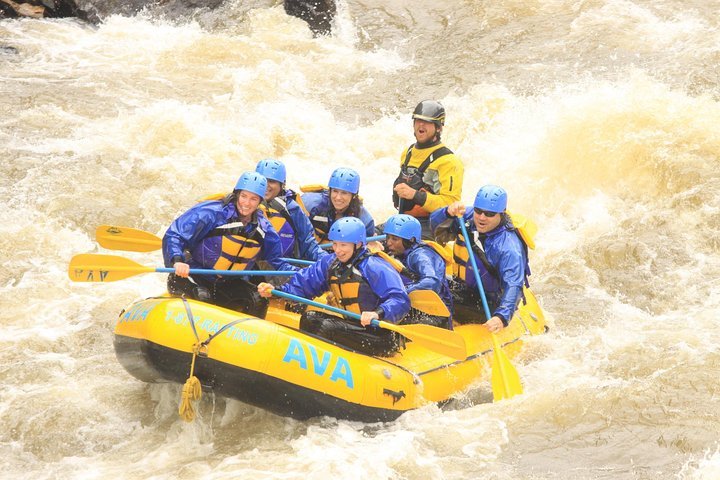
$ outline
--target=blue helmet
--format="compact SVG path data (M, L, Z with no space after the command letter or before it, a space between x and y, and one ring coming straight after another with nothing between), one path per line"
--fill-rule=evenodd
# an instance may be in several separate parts
M331 227L329 233L328 238L332 241L355 243L366 243L366 228L364 223L359 218L353 217L343 217L334 222Z
M269 157L258 162L255 171L264 176L269 180L277 181L283 184L286 182L286 166L280 161Z
M244 190L258 195L261 199L264 198L267 187L267 179L261 174L254 172L245 172L239 178L234 189L235 191Z
M340 167L333 171L333 172L328 183L329 188L332 188L347 191L356 195L359 191L360 181L360 176L358 172L350 168Z
M414 240L419 241L421 238L421 223L414 217L407 214L396 214L389 217L384 227L384 233L388 235L393 235L408 240Z
M493 185L486 185L481 187L476 196L474 203L474 208L476 208L492 212L500 213L505 211L507 206L507 192L501 187Z

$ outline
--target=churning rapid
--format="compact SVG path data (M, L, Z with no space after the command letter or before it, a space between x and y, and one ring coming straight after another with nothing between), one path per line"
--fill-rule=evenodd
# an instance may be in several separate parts
M720 87L720 32L715 2L613 0L392 2L364 0L340 2L333 36L314 38L306 24L270 1L229 2L180 20L147 12L134 17L111 16L95 28L74 20L7 20L0 23L1 255L0 457L7 478L176 478L579 479L720 479L720 337L717 318L720 311ZM164 275L146 274L112 284L72 284L65 271L73 254L99 251L93 235L98 224L116 224L162 234L173 218L202 196L231 189L239 174L264 157L277 157L288 165L290 187L325 182L335 166L353 166L362 174L361 194L377 221L392 214L390 191L401 153L413 141L410 111L423 98L440 99L448 111L444 140L466 163L464 198L468 203L485 182L506 186L511 210L530 216L540 228L531 260L532 286L555 326L546 336L530 338L522 355L514 360L524 383L524 395L493 404L488 383L482 383L443 409L431 406L407 413L393 423L369 425L323 418L300 422L210 394L202 396L198 420L188 425L177 416L180 385L148 385L130 377L115 359L111 333L120 310L134 300L165 291ZM161 266L160 252L126 255L143 264Z

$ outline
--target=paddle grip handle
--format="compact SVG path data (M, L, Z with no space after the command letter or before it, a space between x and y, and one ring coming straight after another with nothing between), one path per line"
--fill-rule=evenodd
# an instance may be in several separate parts
M288 263L291 263L299 265L312 265L316 263L313 261L283 257L283 258L279 259Z
M296 271L250 271L228 270L200 269L190 269L188 273L196 275L212 275L235 276L287 276L294 275ZM161 268L156 268L154 272L165 273L174 273L176 269L172 268L163 267Z
M359 321L361 317L359 314L321 303L298 296L291 294L275 289L271 290L271 292L273 295L284 298L314 306L323 309L344 315L355 319Z

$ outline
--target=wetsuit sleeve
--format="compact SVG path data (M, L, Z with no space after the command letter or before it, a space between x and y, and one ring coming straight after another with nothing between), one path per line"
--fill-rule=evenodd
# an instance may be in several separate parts
M216 225L216 212L202 204L191 208L174 220L167 230L162 240L162 247L164 263L166 267L172 267L173 259L184 258L184 249L193 249Z
M288 202L288 212L292 220L293 225L295 229L295 238L298 245L298 249L301 259L316 261L329 253L320 248L314 234L314 229L308 217L297 202Z
M500 317L506 326L514 313L521 295L525 277L525 262L523 254L523 248L518 238L512 233L507 233L498 248L499 254L499 260L494 264L499 265L497 269L500 274L503 294L500 300L498 307L494 310L493 315Z
M406 287L408 293L417 290L432 290L439 293L440 291L441 282L445 275L445 263L441 256L429 249L422 247L418 247L411 252L407 259L407 265L408 269L417 274L419 278L415 281Z
M327 274L330 262L336 257L333 255L327 255L309 267L301 270L292 277L287 283L280 287L283 292L309 299L316 297L329 290L329 286L327 282Z
M438 174L438 180L440 184L440 189L436 195L430 192L425 192L425 198L424 202L420 203L424 209L431 212L461 199L464 171L464 166L458 157L453 154L449 154L442 157L432 164L432 168L436 170Z
M322 194L318 192L309 192L301 195L301 200L304 206L307 213L308 218L312 218L312 216L316 214L322 202Z
M457 217L449 217L447 214L447 206L433 211L430 217L430 226L436 240L441 243L446 243L455 239L460 232L459 226L457 222ZM473 208L467 206L463 218L466 222L472 220L473 212Z
M395 269L383 260L371 257L366 260L362 268L363 275L366 279L370 287L380 300L378 309L382 309L381 319L394 323L398 323L410 310L410 300L403 284L402 279Z
M363 205L360 212L360 220L365 224L366 230L366 235L369 237L375 235L375 225L374 220L372 216L367 209Z
M326 238L327 232L322 233L318 233L318 231L324 231L329 228L330 219L327 212L329 203L329 197L323 192L309 192L301 195L301 200L305 208L309 220L313 228L313 233L315 236L317 242L322 243ZM324 227L325 222L321 219L315 220L316 216L317 218L326 217L328 225Z

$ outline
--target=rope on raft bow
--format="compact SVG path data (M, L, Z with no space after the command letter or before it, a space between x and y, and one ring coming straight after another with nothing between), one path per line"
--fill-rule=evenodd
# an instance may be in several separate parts
M202 394L202 390L200 381L194 374L195 361L198 354L207 355L207 344L196 343L193 347L193 353L191 365L190 374L182 389L181 400L178 411L181 418L187 422L192 422L196 416L195 410L192 402L199 400Z

